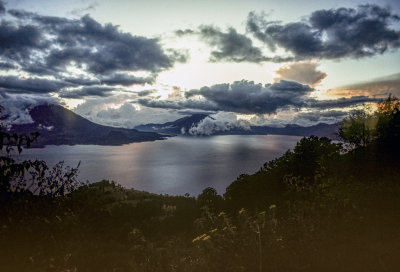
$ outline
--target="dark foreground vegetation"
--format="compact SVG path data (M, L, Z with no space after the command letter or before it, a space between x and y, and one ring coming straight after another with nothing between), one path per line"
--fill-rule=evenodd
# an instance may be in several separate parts
M1 271L398 271L400 264L400 102L390 97L379 105L377 112L369 114L364 111L353 112L341 125L339 134L345 142L344 146L338 145L325 138L311 137L300 140L293 151L286 152L282 157L267 163L255 175L242 175L228 187L223 197L211 188L207 188L198 197L158 195L126 189L107 181L84 186L76 181L76 168L66 168L61 164L49 170L44 162L30 161L21 163L12 160L10 147L28 146L32 138L2 133L2 149L4 154L1 158L0 262Z

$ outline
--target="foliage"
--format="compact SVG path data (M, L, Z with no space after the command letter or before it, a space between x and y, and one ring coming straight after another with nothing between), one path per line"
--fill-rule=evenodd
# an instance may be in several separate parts
M2 153L4 148L5 154L1 154L0 159L0 193L6 193L11 192L11 181L14 177L19 176L23 176L26 170L35 165L30 161L26 161L18 163L11 157L11 153L16 147L19 153L21 153L24 146L29 147L32 142L38 137L38 133L33 134L29 137L24 135L11 134L3 131L0 125L0 149ZM42 163L38 162L36 166L38 166Z
M214 211L219 210L221 209L223 200L221 196L219 195L215 189L211 187L207 187L207 188L203 190L201 194L198 195L198 202L200 206Z
M400 100L395 97L389 96L386 100L378 105L378 109L376 114L378 118L377 126L376 131L377 138L380 143L395 149L397 151L399 148L400 144L398 140L400 136Z
M347 118L342 121L339 130L339 135L343 141L352 145L356 148L365 147L374 142L388 146L399 148L398 140L396 141L400 135L400 103L399 99L390 95L388 98L377 105L377 111L371 114L366 110L359 110L351 112Z
M377 122L377 119L375 115L368 114L366 110L355 110L349 114L349 116L342 121L339 128L339 136L341 139L357 148L362 147L366 147L374 139L375 135L375 130Z
M298 187L299 191L314 185L322 180L326 175L331 173L340 155L341 146L332 142L328 139L323 137L321 138L312 136L307 138L302 138L296 145L293 151L288 151L282 156L265 164L261 171L251 176L241 176L226 189L225 198L230 203L230 207L237 209L244 207L250 208L263 207L277 202L276 192L283 194L289 188Z
M338 158L340 150L340 145L332 143L330 139L324 137L320 138L313 136L307 138L302 138L296 145L293 151L294 158L293 167L294 171L293 175L307 178L311 178L315 179L324 175L330 163Z
M224 212L220 212L218 215L214 214L208 214L199 220L209 221L209 228L204 230L196 237L192 240L193 244L205 255L210 259L209 265L212 266L212 271L242 271L245 269L251 271L262 271L265 264L264 256L265 250L269 250L275 247L278 249L281 240L277 232L278 223L275 212L277 205L271 205L268 209L254 214L244 209L239 210L234 216L230 216ZM264 243L267 241L272 242L271 244ZM230 257L235 255L235 259ZM246 264L245 268L242 264ZM224 259L224 262L219 261Z

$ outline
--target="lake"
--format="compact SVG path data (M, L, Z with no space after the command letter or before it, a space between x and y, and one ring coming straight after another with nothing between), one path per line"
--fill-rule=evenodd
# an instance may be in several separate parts
M25 149L22 154L15 157L19 159L38 159L45 160L50 167L62 159L68 166L76 166L80 160L79 179L94 182L104 179L113 180L125 187L156 193L175 195L182 195L186 193L197 196L205 187L214 187L219 193L223 194L227 186L231 183L242 173L251 174L259 170L264 163L282 155L287 149L292 149L301 137L295 136L273 135L229 135L225 136L199 137L173 137L163 141L137 143L121 146L105 146L87 145L65 146L47 146L41 149Z

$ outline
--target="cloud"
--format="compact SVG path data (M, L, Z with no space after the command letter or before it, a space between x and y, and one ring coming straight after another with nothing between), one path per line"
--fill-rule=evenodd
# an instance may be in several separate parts
M288 124L292 124L306 127L316 125L320 123L330 124L334 124L339 122L349 114L347 109L334 110L330 109L321 109L313 108L301 109L301 110L292 108L290 109L278 110L276 114L270 115L258 115L253 117L248 121L253 125L265 126L278 127L284 127L288 125Z
M34 108L36 106L46 104L59 104L59 101L56 99L47 95L42 95L34 94L36 95L24 94L8 94L0 93L0 106L3 107L4 111L2 111L2 115L6 117L1 120L2 125L7 128L11 128L11 125L21 124L32 123L33 121L29 113L30 109Z
M25 75L28 79L2 76L1 84L5 91L25 93L37 92L44 93L60 93L64 96L75 97L83 97L86 93L90 95L95 94L86 87L93 86L101 87L101 94L105 94L105 89L115 86L124 86L152 84L160 72L171 68L176 62L185 61L185 55L170 49L164 49L161 45L159 40L135 35L121 31L117 26L110 24L101 24L88 15L75 19L47 16L21 10L8 10L8 16L0 22L0 67L5 70L9 70L14 74ZM73 95L67 91L66 87L83 88ZM0 2L0 13L4 7L3 2ZM150 76L137 76L137 74L145 74Z
M72 10L71 13L72 15L81 16L84 14L85 14L90 11L93 11L100 5L96 2L94 2L84 8L77 8Z
M209 115L216 114L216 112L214 111L206 111L196 110L184 109L186 110L181 110L177 111L178 114L187 116L188 115L201 114L205 115Z
M194 30L190 29L183 29L185 30L180 29L175 31L175 35L177 35L179 37L187 35L191 35L198 34L198 32Z
M107 97L90 97L85 100L86 101L73 109L74 112L96 123L111 126L119 127L134 128L135 126L150 123L163 123L176 120L182 116L174 111L166 109L159 109L149 108L141 106L140 109L130 101L136 97L136 94L120 94Z
M278 81L283 79L288 80L296 81L303 84L307 84L311 86L317 85L328 75L325 73L317 70L318 63L314 62L297 62L282 66L275 73L279 76L274 80Z
M170 109L178 110L187 109L198 109L208 111L218 111L219 107L215 103L205 100L194 100L190 99L176 100L162 100L150 98L142 98L137 100L140 105L153 108Z
M179 30L175 32L177 36L192 35L197 35L212 48L210 60L212 62L226 61L229 62L249 62L258 63L267 61L282 62L292 60L292 58L282 58L278 57L274 58L264 56L261 49L253 45L253 41L245 35L239 33L232 27L228 28L226 32L223 31L217 27L209 25L201 25L198 30L184 29L186 30Z
M15 76L0 76L0 89L1 89L7 92L18 93L48 93L57 92L61 89L66 87L71 85L63 81L55 80L51 80L39 78L26 78L26 79Z
M190 128L188 132L190 135L197 136L209 136L219 132L223 132L230 131L236 129L246 130L250 131L250 123L246 121L242 120L237 120L233 122L212 119L209 117L207 117L204 119L195 126Z
M59 93L59 97L63 98L67 98L80 99L90 96L97 96L101 97L112 96L111 92L115 90L115 88L111 87L94 86L90 86L88 87L84 87L76 89L70 90L63 90L63 91Z
M28 61L34 50L42 50L46 49L49 45L39 27L32 25L16 25L12 22L4 20L0 21L0 55L2 60L9 63L22 64L26 61Z
M204 87L198 90L193 90L186 92L186 97L191 97L197 95L199 95L216 104L219 110L226 111L249 114L256 113L273 113L279 108L286 106L298 105L301 104L304 99L303 97L310 93L313 89L307 85L303 85L293 81L280 80L282 81L272 84L268 84L264 86L261 84L256 84L252 81L243 81L237 81L231 84L220 84L209 87Z
M3 2L4 1L0 1L0 14L4 14L6 10Z
M13 64L8 62L0 62L0 69L7 71L11 69L15 69L18 67Z
M151 90L146 90L138 92L137 93L138 96L141 97L147 96L156 92L158 91L153 89Z
M285 24L279 22L266 20L264 16L255 14L254 12L250 13L247 20L247 30L251 33L259 40L263 42L273 51L280 47L293 54L295 58L300 60L304 59L315 58L335 59L347 57L352 58L358 58L370 56L383 53L390 49L398 49L400 46L399 38L400 32L390 27L391 23L399 21L400 17L392 13L388 8L383 8L376 5L362 5L355 9L351 8L342 8L326 10L320 10L313 12L307 20Z
M137 77L127 74L115 73L117 74L113 74L110 76L106 76L101 78L101 82L102 84L111 85L121 85L125 86L138 85L143 85L147 83L149 84L154 83L155 79L154 77L147 77L145 78L141 77Z
M241 80L230 84L219 84L185 92L185 98L169 99L161 100L157 98L140 98L135 102L147 107L178 110L198 110L220 112L230 112L242 114L273 114L280 110L292 108L298 110L302 108L320 109L320 110L340 108L344 108L365 103L372 103L381 101L381 99L365 96L355 96L330 100L317 100L309 95L314 90L310 86L301 84L297 82L284 80L271 84L256 84L252 81Z
M233 130L239 130L237 129L248 131L251 129L249 122L244 120L237 120L236 114L225 112L220 112L207 117L200 121L196 126L192 126L188 131L182 131L182 133L186 133L195 136L209 136L221 132L225 132Z
M378 78L373 80L349 85L330 90L329 91L331 94L345 96L353 95L364 96L374 96L387 97L390 93L396 96L400 96L400 73L399 73L388 76Z
M46 58L46 65L54 69L62 69L72 61L79 65L87 65L87 70L93 73L102 74L106 74L118 71L149 71L155 73L168 68L172 67L174 61L167 56L156 39L151 39L120 32L116 26L110 24L102 25L87 15L77 20L55 20L51 17L35 15L32 19L51 33L56 35L55 42L62 47L60 49L54 48Z
M223 32L219 29L215 27L211 26L201 26L198 34L200 35L201 39L207 42L211 46L215 48L211 53L211 61L224 61L245 62L243 61L252 62L259 62L264 60L261 50L253 45L252 40L244 35L240 34L233 28L229 28L227 32Z
M279 108L287 106L298 105L302 104L304 99L303 97L312 91L311 87L296 82L283 80L273 84L268 84L264 86L261 84L256 84L252 81L237 81L231 84L218 84L210 87L206 87L196 90L187 91L185 94L186 99L168 100L160 100L147 98L138 100L139 104L149 107L176 109L180 110L185 109L193 109L209 111L223 111L250 114L255 113L273 113ZM192 98L199 95L200 99Z
M248 35L239 33L231 27L224 31L217 27L209 25L203 25L196 29L187 29L175 31L176 36L197 35L212 48L210 60L214 62L221 61L258 63L263 62L286 62L296 60L323 59L359 58L377 55L400 47L400 31L391 25L400 20L399 16L392 13L390 9L381 7L377 5L362 5L355 8L342 8L326 10L318 10L314 12L307 18L301 21L284 24L278 21L268 21L265 14L249 13L246 23L247 32L260 41L273 52L283 48L289 54L283 55L278 55L274 53L266 56L262 48L255 46L253 41Z
M366 103L377 103L382 101L384 99L365 96L353 96L349 98L341 98L329 100L323 100L309 99L305 104L306 107L321 109L343 108L349 107Z
M101 84L101 83L100 79L96 78L89 78L81 76L76 76L78 77L60 77L60 80L62 80L67 83L69 83L73 85L82 86L88 86L97 85Z
M300 112L294 115L293 120L292 118L291 123L306 126L314 125L320 123L324 123L331 124L339 122L345 117L348 115L348 112L343 110L331 110L325 111L313 110L315 111L305 112Z

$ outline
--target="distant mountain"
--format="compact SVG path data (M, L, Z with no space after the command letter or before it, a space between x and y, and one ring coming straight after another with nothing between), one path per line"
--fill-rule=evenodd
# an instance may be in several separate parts
M337 124L333 124L319 123L319 124L307 127L304 127L296 125L287 125L282 128L263 126L252 126L251 131L255 134L270 134L285 135L308 136L312 135L322 137L327 137L331 139L336 139L338 138L337 134L338 126Z
M322 137L327 137L331 139L337 139L337 124L330 124L320 123L316 125L307 127L290 124L280 128L267 126L251 126L250 130L238 127L231 128L230 130L220 131L216 131L213 135L265 135L269 134L303 136L310 136L312 135ZM135 129L142 131L164 133L175 135L182 135L191 136L188 132L190 128L198 125L206 117L212 118L205 114L195 114L177 120L173 122L169 122L162 124L148 124L135 127Z
M207 117L212 118L205 114L192 114L194 115L184 117L172 122L168 122L163 124L153 124L153 123L137 126L134 128L141 131L152 132L172 134L177 135L184 134L193 126L195 126L205 118Z
M99 125L88 120L59 105L41 105L30 110L30 114L34 122L30 124L14 125L11 129L12 132L16 132L22 134L27 134L38 131L41 135L35 145L42 146L51 144L58 145L67 144L65 145L84 144L107 145L120 145L135 142L151 141L164 139L164 136L158 134L153 132L144 132L133 129L118 128L114 127Z

